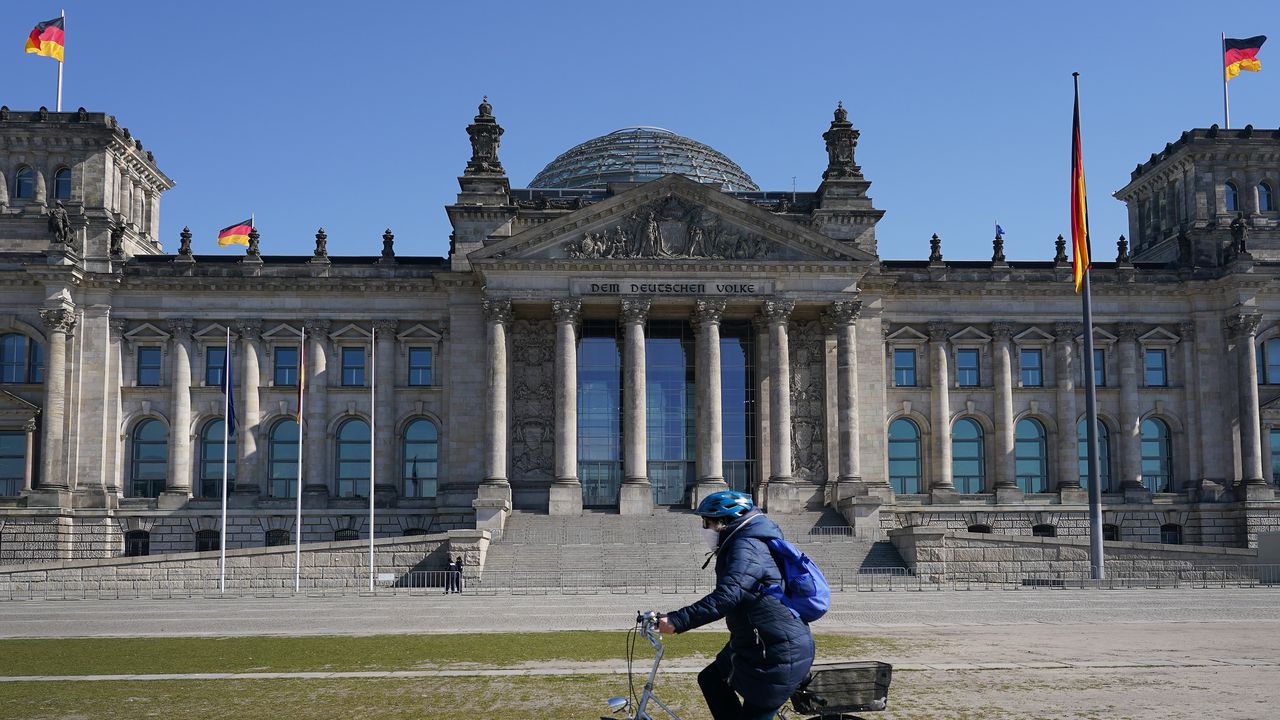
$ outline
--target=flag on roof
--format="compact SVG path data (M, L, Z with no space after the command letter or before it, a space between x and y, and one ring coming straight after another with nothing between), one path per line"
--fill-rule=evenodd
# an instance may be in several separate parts
M218 235L218 242L219 246L225 246L235 244L249 246L249 235L253 228L251 218L229 226L221 230Z
M64 30L64 17L59 17L51 20L38 23L30 33L25 46L25 52L53 58L60 62L64 60L65 35Z
M1257 55L1266 38L1265 34L1243 39L1225 38L1223 42L1225 77L1226 81L1236 77L1242 70L1256 72L1260 71L1261 67Z

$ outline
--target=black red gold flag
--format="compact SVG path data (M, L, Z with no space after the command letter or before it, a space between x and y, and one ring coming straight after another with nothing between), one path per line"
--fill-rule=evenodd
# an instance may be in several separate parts
M1091 257L1088 227L1086 190L1082 160L1079 102L1078 87L1075 94L1073 119L1072 146L1071 195L1070 201L1072 246L1073 250L1073 274L1076 293L1080 292L1084 282L1086 273L1091 263Z
M1236 77L1242 70L1256 72L1260 71L1261 67L1257 55L1266 38L1265 34L1243 39L1225 38L1223 42L1225 77L1226 81Z

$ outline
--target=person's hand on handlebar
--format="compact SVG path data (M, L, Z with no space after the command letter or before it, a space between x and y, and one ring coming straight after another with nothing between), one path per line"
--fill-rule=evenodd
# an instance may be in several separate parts
M667 634L673 634L677 632L674 626L668 619L667 615L661 613L657 618L656 627L660 633Z

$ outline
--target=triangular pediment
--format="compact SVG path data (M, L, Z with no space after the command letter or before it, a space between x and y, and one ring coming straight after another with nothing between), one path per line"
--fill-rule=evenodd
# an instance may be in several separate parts
M370 340L372 333L354 324L347 324L337 330L329 334L329 338L335 342L340 342L344 341L353 342L367 342Z
M1052 343L1054 339L1053 336L1036 327L1033 326L1014 336L1014 340L1017 344L1024 345L1042 345Z
M1165 344L1173 345L1179 341L1179 337L1161 327L1156 327L1139 337L1139 341L1144 344L1156 345Z
M163 342L169 339L171 335L152 324L143 322L143 324L124 334L125 339L132 342Z
M424 325L419 323L397 334L397 339L403 342L417 342L436 343L442 340L443 334Z
M469 254L471 263L508 260L564 260L568 262L702 261L713 260L743 262L872 262L874 256L803 226L680 175L669 175L526 230Z
M949 340L954 344L981 344L991 341L991 336L985 333L973 326L968 326L960 331L950 336Z
M909 326L905 326L889 334L885 338L887 342L904 343L923 343L928 341L928 337L922 333Z

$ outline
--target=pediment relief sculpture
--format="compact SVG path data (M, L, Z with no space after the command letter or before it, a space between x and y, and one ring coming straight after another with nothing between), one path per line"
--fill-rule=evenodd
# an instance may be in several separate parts
M779 257L780 247L760 235L728 224L719 216L702 207L673 196L633 212L611 226L587 232L565 244L565 254L574 259L629 258L684 259L769 259Z

